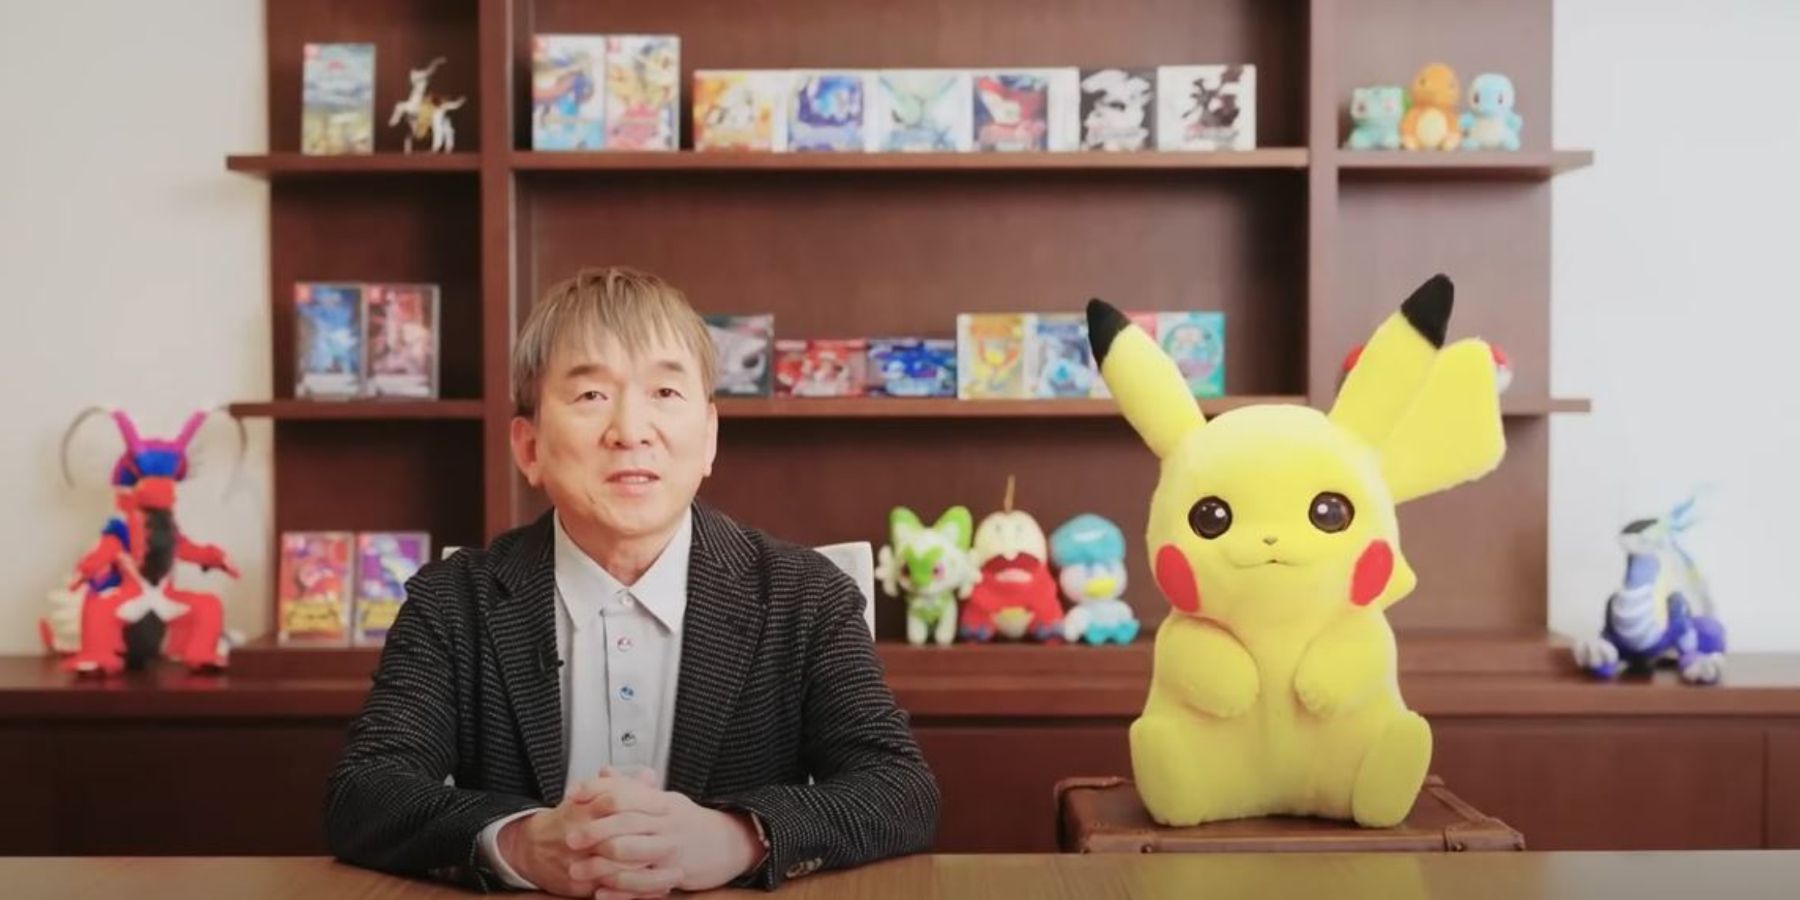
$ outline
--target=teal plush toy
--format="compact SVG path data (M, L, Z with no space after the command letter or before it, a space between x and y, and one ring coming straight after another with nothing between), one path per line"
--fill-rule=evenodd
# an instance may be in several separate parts
M1093 646L1110 641L1128 645L1136 636L1140 627L1130 606L1120 599L1126 587L1125 542L1122 531L1111 521L1093 514L1083 514L1064 523L1050 537L1051 560L1059 569L1058 582L1072 609L1064 621L1064 637L1071 643L1084 640Z
M1496 73L1482 73L1470 82L1468 98L1469 110L1461 115L1461 124L1464 137L1461 147L1466 150L1496 149L1512 151L1519 150L1522 118L1512 110L1517 96L1508 76Z
M971 554L973 527L971 512L965 506L952 506L930 527L923 525L918 516L906 507L896 507L890 514L890 545L881 547L875 574L888 594L907 599L907 641L916 647L933 639L939 646L951 644L957 631L957 598L966 597L977 575Z
M1345 143L1347 149L1362 150L1376 149L1397 150L1402 146L1400 128L1406 109L1406 95L1403 87L1388 85L1354 88L1350 111L1354 127Z

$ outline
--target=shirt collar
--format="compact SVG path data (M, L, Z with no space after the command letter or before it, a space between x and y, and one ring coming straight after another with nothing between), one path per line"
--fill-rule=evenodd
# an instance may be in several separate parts
M671 539L650 567L634 585L626 586L578 547L565 531L559 514L554 515L554 571L559 598L576 629L595 621L605 604L626 590L671 633L679 633L686 606L689 568L693 537L692 508L684 515Z

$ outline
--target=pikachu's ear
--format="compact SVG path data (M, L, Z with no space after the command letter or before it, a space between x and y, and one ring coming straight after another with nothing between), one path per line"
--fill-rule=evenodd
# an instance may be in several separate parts
M1469 339L1454 343L1437 355L1416 395L1392 430L1377 445L1381 467L1396 504L1443 490L1483 476L1498 466L1505 453L1505 438L1491 347L1481 340Z
M1204 425L1204 415L1176 365L1143 330L1106 302L1092 298L1087 307L1090 343L1102 377L1125 417L1159 460L1168 456L1189 432Z
M1380 445L1414 400L1444 342L1453 305L1454 284L1441 273L1428 280L1379 326L1354 362L1330 413L1330 419L1372 445Z

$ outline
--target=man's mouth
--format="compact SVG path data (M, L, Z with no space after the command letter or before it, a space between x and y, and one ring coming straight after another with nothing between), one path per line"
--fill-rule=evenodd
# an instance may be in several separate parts
M646 485L651 484L659 480L659 476L650 470L642 469L628 469L614 472L606 479L608 483L628 485Z

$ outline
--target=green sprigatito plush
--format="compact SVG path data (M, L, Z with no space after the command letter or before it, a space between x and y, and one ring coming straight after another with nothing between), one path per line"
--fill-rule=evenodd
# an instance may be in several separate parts
M904 597L907 604L907 641L916 646L932 641L942 646L952 643L956 635L958 598L966 597L977 575L971 555L973 524L971 511L963 506L954 506L945 511L935 524L926 527L911 509L897 506L890 515L890 544L880 549L876 574L888 595Z

